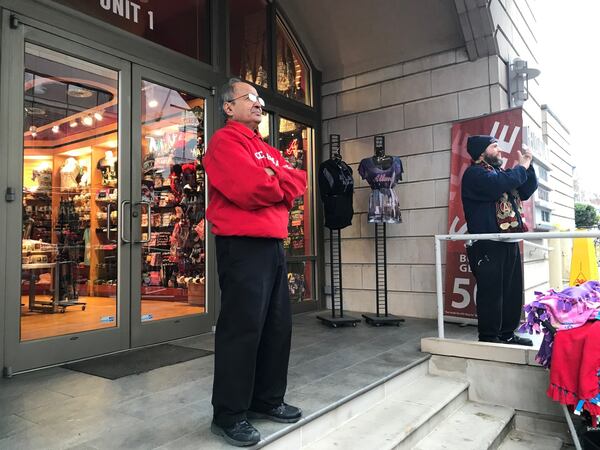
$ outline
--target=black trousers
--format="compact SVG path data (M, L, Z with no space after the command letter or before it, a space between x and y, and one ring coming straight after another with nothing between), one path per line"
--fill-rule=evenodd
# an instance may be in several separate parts
M523 303L523 279L519 244L494 241L477 241L467 249L469 264L477 282L477 293L476 298L477 308L479 340L487 340L498 338L509 338L519 325Z
M291 339L291 310L288 291L286 262L282 241L277 239L238 237L222 237L216 236L217 262L221 295L221 309L216 328L215 345L215 361L212 403L214 410L214 422L221 426L227 426L246 418L247 409L262 411L282 403L286 389Z

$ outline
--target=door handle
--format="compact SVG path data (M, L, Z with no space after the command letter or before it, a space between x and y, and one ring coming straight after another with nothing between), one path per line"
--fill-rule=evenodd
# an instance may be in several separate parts
M120 225L120 236L123 243L127 243L128 244L133 242L125 237L124 216L125 218L124 209L124 208L126 204L131 204L131 201L125 200L120 203L119 221Z
M107 227L107 241L112 242L116 243L117 241L110 238L111 229L112 225L111 220L111 203L108 203L107 206L107 223L106 221Z
M134 206L142 205L146 205L147 207L148 220L147 229L147 238L144 240L135 241L135 243L145 244L146 243L150 242L152 229L152 210L151 203L147 201L142 201L134 203Z

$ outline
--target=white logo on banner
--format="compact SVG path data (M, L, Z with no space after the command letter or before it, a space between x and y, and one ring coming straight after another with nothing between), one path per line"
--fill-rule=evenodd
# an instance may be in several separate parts
M514 127L514 128L510 137L508 141L506 138L510 127L508 125L504 125L499 135L497 135L500 125L499 121L495 121L490 134L498 140L498 145L503 152L510 154L512 151L520 130L520 127ZM501 165L505 166L507 158L502 157L503 164Z
M449 230L449 234L465 234L467 231L467 225L465 222L458 230L456 229L458 225L459 219L458 215L457 217L456 215L451 225Z

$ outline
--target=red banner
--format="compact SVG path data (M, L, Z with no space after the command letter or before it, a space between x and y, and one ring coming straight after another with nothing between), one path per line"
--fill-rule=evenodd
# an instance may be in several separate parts
M452 147L449 197L448 234L465 234L467 230L461 199L461 180L464 172L471 164L471 159L466 150L467 138L472 135L492 135L497 139L504 161L503 168L511 168L518 164L518 157L517 150L522 149L522 130L523 124L521 107L493 114L470 120L455 123L452 128ZM446 259L445 298L444 315L471 319L476 318L476 308L475 301L476 289L475 280L470 270L465 249L465 241L448 241ZM530 200L523 203L524 213L531 230L533 227L533 204Z

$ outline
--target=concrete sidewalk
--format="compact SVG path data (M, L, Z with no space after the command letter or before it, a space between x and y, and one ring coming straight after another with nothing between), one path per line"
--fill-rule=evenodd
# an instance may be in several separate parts
M231 448L208 430L212 412L210 401L212 384L213 356L201 358L113 381L60 368L52 368L0 380L0 449L210 449ZM294 322L287 401L302 408L307 418L313 417L326 408L359 390L426 356L419 351L421 338L438 335L434 320L409 319L399 327L371 327L363 322L358 326L333 329L317 322L315 312L294 316ZM173 342L179 345L213 350L214 335L207 334ZM462 339L476 338L476 328L446 325L447 337ZM256 425L264 439L291 426L258 420Z

